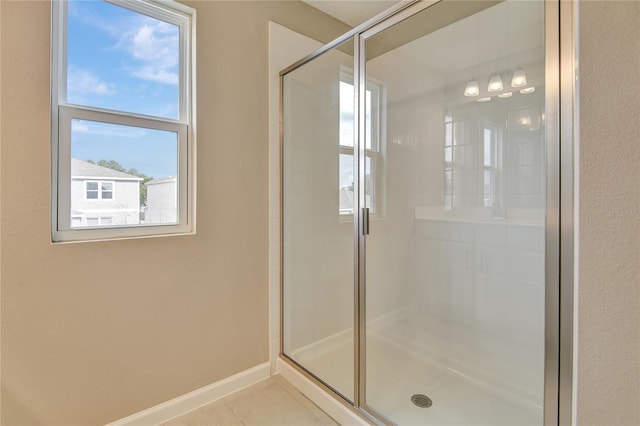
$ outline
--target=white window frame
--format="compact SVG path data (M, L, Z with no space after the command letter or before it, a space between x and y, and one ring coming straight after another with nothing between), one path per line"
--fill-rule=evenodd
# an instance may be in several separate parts
M115 200L115 182L107 180L87 180L83 183L85 183L85 187L84 191L85 195L85 201L109 200ZM92 190L88 189L88 183L98 183L98 190ZM109 183L112 185L112 189L109 191L104 191L102 187L103 183ZM88 198L88 191L97 192L98 198ZM103 192L111 192L112 196L109 198L103 198Z
M385 88L382 82L374 80L369 77L367 79L367 91L371 91L371 102L372 106L371 117L371 149L365 148L366 159L370 159L373 179L373 185L371 189L371 195L372 203L370 209L371 219L379 219L383 217L384 209L384 165L383 167L386 127L386 117L384 107L386 105ZM342 69L340 73L340 82L348 84L355 87L352 70ZM339 155L351 155L354 159L354 166L357 159L355 155L354 146L342 145L338 140ZM338 211L341 221L353 221L353 211L348 211L342 212L339 207Z
M504 174L504 163L506 153L503 146L503 134L501 127L498 123L488 121L483 123L479 126L482 154L480 155L482 175L480 180L481 184L480 192L483 200L482 207L492 209L494 215L503 215L505 203ZM484 176L487 171L491 175L494 183L492 197L489 198L489 204L484 197ZM485 130L489 130L491 134L491 145L492 165L485 164Z
M52 1L52 46L51 92L52 156L51 215L52 243L103 240L168 235L187 235L195 233L195 58L196 10L172 0L105 0L110 3L178 26L180 30L179 40L180 48L179 83L179 119L171 119L68 103L66 98L67 70L67 1ZM71 124L74 119L87 120L111 124L146 128L177 133L178 163L178 219L176 224L142 224L85 229L71 227Z

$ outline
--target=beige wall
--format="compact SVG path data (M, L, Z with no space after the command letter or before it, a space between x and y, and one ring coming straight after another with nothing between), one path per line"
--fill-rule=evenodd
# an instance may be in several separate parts
M578 356L577 421L579 425L640 425L640 79L640 1L580 2L580 79L580 93L579 204L579 267Z
M198 10L198 230L197 236L61 245L49 244L49 64L50 2L1 2L2 99L2 242L2 424L99 424L120 418L267 361L268 351L268 19L325 42L346 31L346 26L298 2L188 2Z

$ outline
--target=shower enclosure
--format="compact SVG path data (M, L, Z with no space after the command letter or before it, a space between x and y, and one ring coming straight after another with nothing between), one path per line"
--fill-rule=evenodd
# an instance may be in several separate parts
M364 415L376 421L405 425L548 425L557 414L557 317L555 311L558 295L557 177L558 3L537 1L446 1L414 1L373 20L281 72L282 224L282 356Z

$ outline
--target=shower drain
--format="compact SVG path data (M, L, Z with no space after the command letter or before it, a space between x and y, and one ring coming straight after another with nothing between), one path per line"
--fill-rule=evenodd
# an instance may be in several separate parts
M411 402L418 407L423 408L427 408L432 406L432 400L428 397L426 395L420 394L415 394L411 396Z

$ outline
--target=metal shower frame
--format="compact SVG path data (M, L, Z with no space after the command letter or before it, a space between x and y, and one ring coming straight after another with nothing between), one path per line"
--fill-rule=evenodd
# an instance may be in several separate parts
M576 45L577 3L573 1L545 0L545 108L546 154L545 283L545 332L544 425L570 425L572 421L573 382L574 238L574 138L577 133L575 115L577 102L576 79L577 74ZM413 0L399 4L376 16L281 71L280 76L279 128L281 169L283 164L283 80L285 75L346 42L354 41L354 80L356 113L354 118L357 135L354 148L357 152L354 171L358 178L354 184L354 190L357 195L353 213L355 262L354 267L354 397L353 403L320 378L315 376L284 353L283 288L283 249L284 215L281 213L280 250L280 357L298 371L367 421L383 424L394 424L391 420L366 404L365 290L365 265L366 235L368 231L368 211L365 207L364 166L366 154L364 141L366 76L365 71L365 44L368 39L443 0ZM280 208L283 212L283 178L280 172Z

